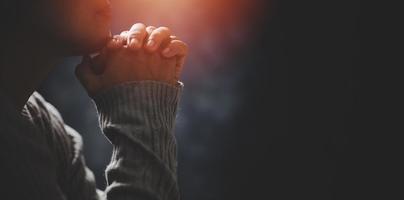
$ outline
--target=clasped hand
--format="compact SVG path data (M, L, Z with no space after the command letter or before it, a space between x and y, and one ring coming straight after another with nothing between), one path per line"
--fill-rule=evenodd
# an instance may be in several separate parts
M118 84L131 81L153 80L165 82L171 84L177 84L188 52L187 44L180 40L172 34L170 29L166 27L160 27L158 28L151 26L146 27L143 23L137 23L132 26L130 30L124 31L119 35L114 35L104 48L100 51L98 55L92 58L89 56L84 56L82 62L76 67L76 75L91 97L92 96L103 90Z

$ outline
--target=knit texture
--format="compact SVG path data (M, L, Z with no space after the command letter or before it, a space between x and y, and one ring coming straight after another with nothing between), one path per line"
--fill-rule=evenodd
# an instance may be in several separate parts
M93 97L99 116L100 127L113 146L113 151L111 161L106 170L107 186L105 191L96 190L93 172L86 166L82 151L82 140L80 134L64 123L60 115L54 107L46 101L35 91L25 106L21 114L15 113L10 109L11 102L0 94L0 144L1 152L9 152L0 154L2 162L12 159L13 163L5 162L0 169L2 180L11 182L0 189L0 194L8 194L3 199L34 199L99 200L103 199L112 200L147 199L176 200L180 199L177 177L176 141L174 135L175 118L183 84L179 82L175 85L154 81L140 81L121 84L108 89ZM25 193L16 193L22 186Z

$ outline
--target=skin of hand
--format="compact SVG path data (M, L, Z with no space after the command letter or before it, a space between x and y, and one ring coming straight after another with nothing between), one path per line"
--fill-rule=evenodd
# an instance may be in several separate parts
M160 27L158 28L151 26L146 27L143 23L137 23L132 26L130 30L124 31L119 35L114 36L96 57L84 56L82 62L76 67L76 75L91 97L101 91L121 83L133 81L152 80L165 82L176 85L183 67L188 50L187 44L180 40L175 36L171 35L171 30L166 27Z

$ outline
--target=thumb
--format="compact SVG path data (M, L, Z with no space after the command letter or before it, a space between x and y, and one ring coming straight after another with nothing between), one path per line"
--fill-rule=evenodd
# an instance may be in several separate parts
M80 64L78 64L75 70L75 72L76 76L81 83L87 88L90 84L95 82L98 81L98 77L93 71L91 65L92 65L92 61L90 57L87 55L85 56L83 56L83 58Z

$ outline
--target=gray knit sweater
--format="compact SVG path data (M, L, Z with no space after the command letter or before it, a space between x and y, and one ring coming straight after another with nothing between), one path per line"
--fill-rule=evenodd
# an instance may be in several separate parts
M0 157L1 161L0 170L0 199L74 200L176 200L180 198L177 182L177 175L176 142L174 136L174 125L178 103L184 85L179 82L177 86L155 81L140 81L121 84L104 91L93 98L99 115L100 125L105 135L113 145L113 149L111 161L106 170L107 187L105 191L96 190L93 174L87 167L82 152L82 140L80 135L73 129L64 123L57 110L36 92L30 97L20 114L12 110L12 102L0 93Z

